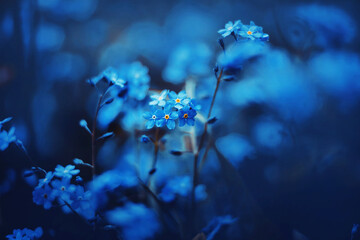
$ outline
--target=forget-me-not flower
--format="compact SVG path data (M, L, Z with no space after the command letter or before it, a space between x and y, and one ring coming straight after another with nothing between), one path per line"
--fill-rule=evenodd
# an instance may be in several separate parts
M225 28L218 31L218 33L222 35L223 37L227 37L228 36L234 32L235 33L241 28L242 24L240 20L236 20L234 24L232 21L229 21L229 22L225 24Z
M64 167L60 165L57 165L56 169L55 167L55 171L54 175L61 178L66 177L70 178L74 175L76 175L81 171L77 169L75 169L75 166L70 164Z
M50 172L47 172L45 177L42 179L40 179L37 187L39 187L39 188L50 183L54 176L53 172L49 171Z
M175 128L175 121L178 117L178 113L175 111L173 111L173 109L171 105L167 105L164 110L163 110L159 113L161 118L160 120L159 118L159 126L163 126L165 125L171 130Z
M252 21L251 20L250 25L242 25L238 33L241 37L253 40L258 39L263 40L267 40L268 38L268 34L264 34L263 31L262 27L255 25L256 24Z
M40 238L43 234L43 231L41 227L39 227L34 230L28 229L29 228L19 229L14 229L12 234L7 235L6 238L9 240L32 240Z
M146 120L148 120L145 125L147 129L151 129L152 128L156 125L157 127L161 127L164 126L165 122L166 121L160 121L164 115L163 111L154 107L152 107L151 112L145 112L143 116Z
M9 146L9 144L16 141L16 136L14 135L15 131L15 129L13 126L8 132L4 130L1 131L1 124L0 126L0 150L3 151Z
M197 112L193 109L192 109L188 106L186 106L180 110L179 113L179 125L180 127L186 125L186 124L190 126L194 126L195 121L194 117L196 116Z
M160 94L154 94L149 98L154 99L148 104L150 105L157 106L157 105L162 107L165 106L166 102L166 98L168 94L169 90L165 90L167 89L163 90Z
M169 99L169 104L173 105L175 108L180 109L184 107L185 105L189 104L191 100L189 98L188 99L185 91L180 91L177 95L174 91L170 91L172 92L169 92L169 96L170 100Z
M57 197L58 197L60 203L62 203L62 200L69 202L70 198L70 194L69 190L70 186L70 178L66 177L65 177L60 180L57 179L53 181L52 182L51 184L53 188L53 194Z
M38 205L43 205L45 209L49 209L52 207L52 203L55 199L55 194L54 196L53 190L49 185L45 185L42 187L36 187L33 192L33 201Z

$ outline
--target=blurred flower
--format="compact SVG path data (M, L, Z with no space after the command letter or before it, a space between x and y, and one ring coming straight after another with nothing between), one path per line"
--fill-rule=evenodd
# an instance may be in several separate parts
M1 130L1 125L0 127L0 150L3 151L9 146L9 144L15 141L16 141L16 136L14 135L15 131L15 128L13 127L8 131L10 132L4 131L6 130Z
M38 205L43 205L45 209L50 209L52 206L53 201L54 201L56 196L55 195L53 192L53 189L47 184L42 187L36 187L33 192L33 201Z
M222 35L224 38L228 36L233 33L237 33L238 30L243 26L240 20L236 20L234 24L232 21L229 21L226 25L225 23L225 28L218 31L218 33Z
M47 171L45 178L39 180L38 187L40 188L50 183L54 176L53 172L49 171L48 173Z
M43 231L41 227L37 227L35 230L27 229L29 228L19 229L14 229L12 234L6 236L8 240L32 240L40 238L43 234Z
M308 38L303 41L312 41L312 44L323 48L330 47L337 47L341 46L345 43L350 43L354 39L356 32L356 25L353 19L343 10L339 8L332 6L328 6L317 4L308 4L306 5L301 5L296 7L294 14L297 20L302 22L304 26L310 28L312 34L305 36ZM291 25L286 34L292 33ZM341 32L347 34L339 34L339 29L341 29ZM297 36L294 36L295 41ZM292 21L291 24L295 24Z
M146 135L142 135L140 139L141 142L146 143L148 143L152 140Z
M167 202L171 202L175 200L176 196L189 197L192 189L192 182L190 176L177 176L172 178L171 178L162 189L160 195L159 193L159 197L164 201ZM206 187L203 185L198 185L195 190L195 194L196 200L200 201L206 199L207 195L206 191Z
M256 41L249 41L247 42L238 42L228 47L226 53L219 54L218 60L218 64L229 74L237 74L239 70L242 70L243 66L248 62L253 59L262 55L265 54L268 49L262 42Z
M69 202L70 198L70 194L69 190L70 184L70 178L66 177L65 177L60 180L57 179L53 181L52 182L51 184L53 188L53 193L58 199L60 203L63 203L63 200L67 202Z
M261 145L270 148L276 148L282 142L284 133L285 131L283 126L279 123L275 121L271 120L264 120L266 121L262 121L258 122L254 128L254 135L257 142Z
M245 157L249 157L250 156L254 153L255 149L254 148L245 137L239 134L235 133L231 133L231 134L221 137L216 140L216 145L217 147L224 155L234 166L238 167L240 163L244 160Z
M128 81L129 85L129 96L134 98L138 100L142 100L146 97L149 87L150 77L148 73L148 68L140 63L141 62L134 62L128 66L127 71L126 80Z
M149 102L149 105L158 106L156 105L163 107L165 106L166 102L166 98L169 92L169 90L165 90L167 89L163 90L160 94L154 94L149 97L154 100L150 101L152 102Z
M123 234L125 240L130 240L135 239L140 240L147 239L154 236L160 228L160 224L159 223L156 215L153 211L142 204L127 202L123 207L119 207L106 213L106 217L109 223L122 227Z
M178 84L183 82L187 77L191 76L200 77L208 75L211 69L210 65L210 61L212 57L212 52L208 46L204 43L200 42L194 42L190 43L184 43L178 46L171 54L169 58L166 66L162 74L165 81L170 82L174 84Z

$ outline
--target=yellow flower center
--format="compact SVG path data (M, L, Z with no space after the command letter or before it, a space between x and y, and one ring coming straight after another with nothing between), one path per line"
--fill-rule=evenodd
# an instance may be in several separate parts
M152 119L156 119L156 116L154 115L153 114Z
M165 119L169 119L169 115L165 115L164 119L165 117Z
M45 194L42 196L46 199L49 197L47 196L49 195Z
M64 185L63 187L62 185L61 190L64 191L65 189Z
M184 119L188 118L188 114L186 112L183 116L183 118L186 118Z
M177 102L175 103L180 103L181 100L179 99L174 100Z
M248 35L252 35L252 31L248 31L247 33Z

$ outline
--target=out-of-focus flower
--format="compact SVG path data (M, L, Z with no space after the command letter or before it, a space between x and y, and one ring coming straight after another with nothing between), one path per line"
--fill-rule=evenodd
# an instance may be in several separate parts
M186 125L186 124L190 126L194 126L195 122L195 119L194 119L197 114L197 113L194 109L190 109L190 108L191 107L187 106L183 108L179 111L179 125L180 127Z
M174 84L181 84L184 80L190 76L201 77L208 75L211 69L210 64L212 56L212 52L208 45L204 43L200 42L183 43L175 49L171 54L169 58L166 66L163 71L162 75L165 81L170 82Z
M8 132L2 129L3 124L8 122L11 121L12 118L10 117L5 119L1 121L0 122L0 150L3 151L9 146L9 144L16 141L16 136L14 135L15 131L15 129L13 126Z
M159 229L160 229L160 225L157 218L155 212L144 205L135 203L127 202L123 207L119 207L106 213L106 217L109 223L122 227L123 232L125 240L129 240L136 239L140 240L147 239L154 236Z
M155 106L159 106L164 107L166 103L166 98L169 92L169 90L165 90L167 89L163 90L160 94L154 94L149 97L153 100L150 103L149 101L149 105Z
M152 140L146 135L142 135L140 138L140 141L144 143L148 143Z
M237 33L237 32L243 25L240 20L238 20L234 23L231 21L225 24L225 28L218 31L218 33L222 35L224 38L228 36L233 33Z
M148 73L148 68L140 63L141 62L133 62L133 63L129 65L127 69L126 80L128 81L129 87L129 96L134 98L140 101L144 99L145 98L149 88L150 77Z
M0 133L0 150L3 151L9 146L9 144L16 141L16 136L14 135L15 131L15 129L13 126L8 132L4 130L3 129Z
M47 172L45 177L44 178L39 180L38 188L39 187L41 187L50 183L54 176L53 172L49 171L50 172Z
M68 202L70 198L70 194L69 190L70 184L70 178L66 177L65 177L60 180L57 179L57 180L52 181L51 186L52 184L53 190L53 194L57 197L58 197L59 202L62 203L63 201L63 200Z
M170 100L169 99L169 104L172 104L175 108L180 109L182 109L185 105L189 104L191 100L189 98L188 99L185 91L180 91L177 95L174 91L170 91L172 92L169 92L169 96Z
M256 139L256 141L261 145L270 148L276 148L282 142L285 131L283 126L279 123L275 121L271 120L264 120L266 121L261 121L257 123L254 129L254 135Z
M226 52L219 55L218 59L218 63L224 70L228 74L237 74L237 72L243 68L244 64L255 58L265 54L268 48L262 42L258 41L249 41L245 42L238 42L228 47Z
M76 175L81 171L77 169L76 170L74 165L68 165L64 167L60 165L57 165L57 167L55 169L54 175L61 178L70 178L74 175Z
M40 238L43 234L43 231L41 227L37 227L35 230L27 229L29 228L19 229L14 229L12 234L10 234L6 236L8 240L32 240Z
M217 148L221 150L221 151L224 155L234 166L238 167L240 163L244 160L245 157L247 157L251 156L254 152L254 148L245 137L240 135L240 134L235 133L231 133L231 134L221 137L216 140L216 144Z
M192 187L192 182L190 176L176 176L169 180L164 187L163 187L159 196L162 200L166 202L170 202L174 201L177 195L179 196L186 197L190 196L191 191ZM195 196L196 200L200 201L205 199L207 197L206 188L204 185L198 185L195 190Z
M36 187L33 192L33 201L38 205L43 205L45 209L50 209L52 206L53 201L54 201L56 196L53 191L53 189L47 184L42 187Z

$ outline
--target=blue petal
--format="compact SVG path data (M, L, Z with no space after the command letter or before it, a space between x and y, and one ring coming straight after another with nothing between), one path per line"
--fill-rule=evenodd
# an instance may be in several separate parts
M171 130L175 128L175 121L173 120L168 120L166 124L169 130L170 129Z
M160 119L156 121L156 126L159 127L163 127L164 126L166 121L164 120L166 119Z
M148 121L147 121L145 125L147 129L150 129L154 127L155 123L155 121L154 120L150 120Z
M187 124L190 126L194 126L195 120L190 118L187 119Z

